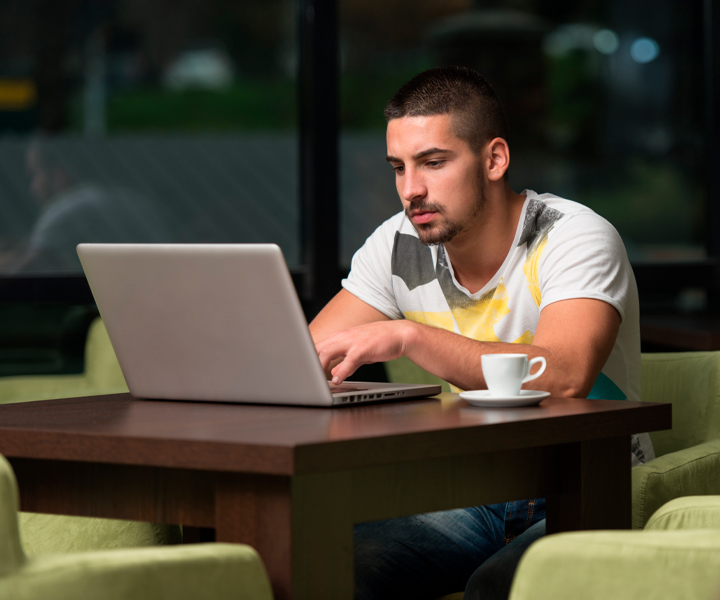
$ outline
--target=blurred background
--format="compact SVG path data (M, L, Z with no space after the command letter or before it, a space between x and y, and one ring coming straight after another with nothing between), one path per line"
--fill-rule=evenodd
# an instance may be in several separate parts
M273 242L281 245L310 318L335 289L353 254L375 227L401 208L385 158L383 107L395 90L416 72L438 65L466 65L481 71L495 87L508 112L512 158L510 181L514 189L550 192L584 203L612 222L622 235L639 280L644 315L715 315L717 253L713 233L718 211L712 145L717 11L709 0L177 0L1 0L0 13L0 374L78 371L87 325L96 313L74 250L78 242Z

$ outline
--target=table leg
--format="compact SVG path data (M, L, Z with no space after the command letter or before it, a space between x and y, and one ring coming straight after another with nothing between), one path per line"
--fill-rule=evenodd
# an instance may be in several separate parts
M353 556L351 479L349 475L331 473L290 478L263 476L226 476L219 481L216 488L216 541L248 543L252 545L262 557L273 587L275 600L351 600L353 596Z
M558 478L556 485L558 493L547 497L547 533L575 530L606 529L631 529L631 519L630 436L616 437L560 446L557 450Z
M292 598L291 531L291 490L289 478L259 475L253 476L239 476L227 474L216 481L215 498L215 532L217 542L247 543L257 550L262 559L271 581L275 600L286 600Z
M293 522L292 526L293 600L352 600L354 595L353 542L353 482L351 474L343 472L298 476L293 480Z

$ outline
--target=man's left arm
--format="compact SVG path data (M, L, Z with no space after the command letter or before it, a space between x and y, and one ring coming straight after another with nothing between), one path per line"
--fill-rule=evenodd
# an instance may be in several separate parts
M458 334L406 320L387 321L368 324L338 332L317 345L324 368L336 359L343 359L332 370L333 379L337 384L347 378L362 364L391 360L404 355L424 369L462 389L483 389L487 387L482 374L481 355L493 353L526 353L529 357L544 356L547 361L547 370L533 385L538 389L550 391L553 395L567 397L586 397L613 349L621 321L620 314L613 306L601 300L578 298L559 301L548 305L542 310L532 344L520 344L476 341Z

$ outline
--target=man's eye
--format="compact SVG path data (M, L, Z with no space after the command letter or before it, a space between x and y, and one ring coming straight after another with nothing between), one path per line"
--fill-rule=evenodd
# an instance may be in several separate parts
M404 173L404 166L398 165L399 166L394 166L393 169L397 174L401 174Z
M431 167L439 167L443 165L445 161L441 160L437 159L439 160L432 160L427 162L426 164Z

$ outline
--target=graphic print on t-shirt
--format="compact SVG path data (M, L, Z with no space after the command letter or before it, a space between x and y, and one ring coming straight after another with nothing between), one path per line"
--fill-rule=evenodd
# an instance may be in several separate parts
M474 299L459 290L453 281L444 247L440 246L437 253L436 271L439 284L446 299L460 334L473 339L483 341L501 341L495 334L494 325L510 312L508 305L509 296L502 279L497 286L489 291L478 299Z
M458 288L453 280L445 250L442 245L438 246L434 266L431 249L414 236L396 232L392 254L392 274L402 279L410 292L437 279L450 311L403 311L406 319L456 332L479 341L507 341L530 344L534 335L529 329L516 339L502 340L495 334L495 325L510 312L509 304L510 298L502 277L497 286L475 300ZM540 201L532 199L528 204L518 247L527 244L526 257L523 267L528 289L538 307L542 303L538 275L538 266L550 232L555 223L565 215Z
M555 223L564 216L564 213L549 207L543 202L536 200L530 200L527 207L522 233L517 247L527 244L526 260L522 268L528 283L528 288L537 306L541 306L541 293L539 283L539 263L548 240L548 236Z
M423 244L417 237L396 231L392 254L392 274L402 279L410 292L433 281L437 281L448 305L449 311L404 311L403 314L406 319L451 331L455 331L469 338L481 341L501 341L495 333L494 326L511 311L508 305L509 295L502 278L498 285L479 298L474 299L455 286L448 264L447 256L443 246L438 246L436 264L433 266L431 249ZM527 330L522 336L512 341L518 343L531 343L533 334Z

